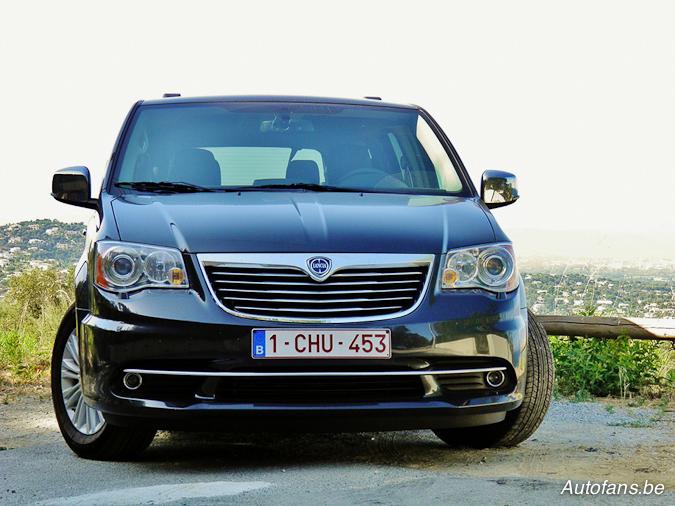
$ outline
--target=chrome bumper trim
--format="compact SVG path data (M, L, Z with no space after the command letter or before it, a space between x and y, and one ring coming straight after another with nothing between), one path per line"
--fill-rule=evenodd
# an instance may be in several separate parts
M207 371L180 371L164 370L142 369L124 369L124 373L133 373L149 375L184 376L209 377L316 377L339 376L428 376L477 373L495 371L504 371L508 369L503 366L498 367L492 367L468 369L434 370L377 371L336 371L296 372L229 372Z

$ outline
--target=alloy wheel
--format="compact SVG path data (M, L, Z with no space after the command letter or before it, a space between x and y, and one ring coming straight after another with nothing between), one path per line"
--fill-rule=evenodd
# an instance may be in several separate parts
M61 362L61 384L62 398L69 418L74 427L81 433L85 435L92 435L104 428L105 422L101 412L87 405L84 399L82 392L77 336L74 330L69 336L64 350Z

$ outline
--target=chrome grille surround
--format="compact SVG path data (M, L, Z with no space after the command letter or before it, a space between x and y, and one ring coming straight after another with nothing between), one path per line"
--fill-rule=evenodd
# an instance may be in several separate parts
M217 253L197 255L199 265L212 295L220 307L230 314L244 318L269 321L303 323L341 323L374 321L404 316L415 310L423 299L430 284L435 255L419 254L338 253ZM308 269L307 260L318 255L331 259L329 273L319 278ZM334 307L321 309L323 303ZM322 299L317 294L329 295Z

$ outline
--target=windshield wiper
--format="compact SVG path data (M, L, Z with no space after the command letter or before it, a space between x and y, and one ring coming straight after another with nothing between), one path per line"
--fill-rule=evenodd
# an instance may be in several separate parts
M296 183L286 183L257 185L250 187L244 187L240 189L246 190L267 189L295 189L322 192L354 192L359 193L370 192L368 190L353 188L307 183L298 182Z
M290 190L302 190L318 192L341 192L364 193L376 193L378 190L373 190L343 187L299 182L291 183L266 184L251 186L237 186L214 188L205 187L189 183L179 182L160 182L143 181L139 182L118 182L113 185L120 188L127 188L140 191L163 193L184 193L207 192L239 192L289 189Z
M120 188L128 188L141 191L164 193L183 193L206 192L214 191L213 189L189 183L181 182L160 182L143 181L139 182L118 182L113 185Z

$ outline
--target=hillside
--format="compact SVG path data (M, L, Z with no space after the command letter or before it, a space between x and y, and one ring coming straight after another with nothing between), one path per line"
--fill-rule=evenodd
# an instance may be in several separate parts
M55 220L44 219L16 223L0 226L0 294L6 287L8 278L14 274L30 268L66 268L74 265L81 254L84 246L84 238L82 232L86 226L82 223L66 223Z
M576 314L590 307L597 307L598 314L658 318L675 318L675 269L671 262L633 263L599 260L582 262L545 258L534 261L526 258L519 258L520 270L525 280L528 302L535 312L542 314ZM54 220L42 219L0 226L0 295L6 288L8 278L14 274L30 268L64 268L74 265L81 254L84 243L82 232L85 227L84 223L65 223Z

